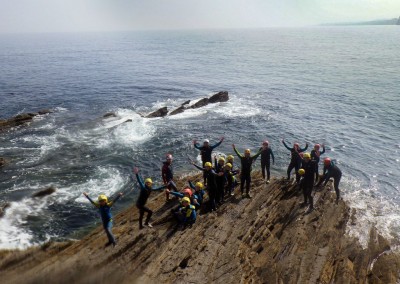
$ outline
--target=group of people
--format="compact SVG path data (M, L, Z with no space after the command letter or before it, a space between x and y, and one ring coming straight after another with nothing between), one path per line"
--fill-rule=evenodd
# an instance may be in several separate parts
M210 146L209 139L204 140L202 146L194 139L193 146L200 151L202 166L198 165L191 159L191 164L203 173L203 182L199 181L194 184L190 180L183 190L179 191L174 181L173 164L173 158L171 154L167 154L161 170L163 185L154 188L152 178L143 179L139 172L139 168L135 167L133 171L140 187L140 192L136 204L139 211L139 230L145 226L152 227L150 221L153 211L145 205L152 191L158 191L165 190L167 202L171 200L170 194L180 199L179 205L171 211L180 226L185 227L193 225L196 220L198 211L202 208L206 192L208 196L208 208L210 212L217 210L217 206L221 205L226 197L233 196L235 187L240 183L240 189L242 198L250 198L251 176L253 165L257 158L261 156L261 170L263 178L266 184L270 184L270 166L275 163L275 158L268 141L264 141L256 154L252 155L250 149L245 149L242 155L236 148L234 143L232 147L240 162L240 168L235 166L233 155L214 157L214 166L212 151L224 141L224 136L215 144ZM339 184L342 173L335 163L329 158L324 159L323 176L319 176L318 166L321 155L325 153L324 145L315 144L311 153L305 152L308 147L307 142L304 148L300 148L299 143L295 143L290 148L282 138L282 143L291 152L291 157L287 172L287 180L290 180L291 171L295 168L295 181L303 192L304 198L302 205L308 206L307 214L314 209L312 193L314 186L326 185L330 178L334 178L334 186L336 194L336 204L340 197ZM110 203L105 195L100 195L97 202L93 201L85 191L84 195L99 209L104 229L109 240L106 246L115 245L115 239L111 231L112 224L111 206L122 196L122 192ZM143 219L146 212L147 216L143 224ZM236 177L240 175L240 182Z

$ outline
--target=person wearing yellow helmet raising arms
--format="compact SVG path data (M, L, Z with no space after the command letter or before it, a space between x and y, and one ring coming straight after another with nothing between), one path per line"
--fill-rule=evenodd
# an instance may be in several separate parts
M303 159L301 167L298 171L298 174L302 176L302 181L301 179L300 185L303 191L304 201L303 206L309 205L309 207L306 213L310 213L314 208L313 203L312 190L314 186L316 166L316 161L311 159L311 157L310 153L304 153L303 155Z
M246 149L244 152L244 156L241 155L237 150L234 143L232 145L234 151L240 159L241 161L241 183L240 185L241 189L242 197L246 197L251 198L249 191L250 191L251 176L252 166L253 163L256 159L262 152L263 151L259 151L256 155L252 156L251 157L251 153L250 149ZM246 196L244 193L244 185L246 182Z
M111 208L116 201L124 194L120 193L119 193L117 197L112 201L108 202L108 200L107 196L103 195L99 195L98 200L98 202L93 201L88 195L85 191L83 194L96 208L98 208L100 213L103 225L103 227L108 238L108 242L105 246L113 245L114 247L116 244L115 238L112 232L112 219Z
M149 209L146 205L146 203L152 191L159 191L165 189L168 185L161 186L157 188L152 187L153 183L151 179L147 178L143 181L142 177L139 174L139 170L136 166L133 170L134 174L135 174L140 187L140 191L138 199L136 203L136 205L139 210L139 229L143 229L143 221L144 213L147 212L147 216L146 218L145 225L151 228L152 226L149 222L151 217L153 213L153 211Z

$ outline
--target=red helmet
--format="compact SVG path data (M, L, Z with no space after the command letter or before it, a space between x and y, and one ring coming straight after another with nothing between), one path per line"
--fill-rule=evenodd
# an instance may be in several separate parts
M320 149L320 144L316 144L315 143L314 148L319 149Z
M192 192L190 188L186 188L183 190L183 194L187 194L191 197L192 196Z
M329 158L325 158L324 160L324 164L325 166L329 166L331 162L331 159Z
M266 139L265 142L264 140L262 144L265 145L269 145L269 143Z

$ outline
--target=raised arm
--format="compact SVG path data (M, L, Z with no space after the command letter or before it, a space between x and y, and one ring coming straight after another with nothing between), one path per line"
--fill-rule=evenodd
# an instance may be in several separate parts
M293 149L289 147L288 147L283 138L282 141L282 142L285 147L290 151Z
M193 140L193 144L196 149L201 150L201 148L199 144L198 144L196 140Z
M262 148L258 153L251 157L254 162L261 153L262 153Z
M242 159L243 157L237 150L234 144L232 144L233 149L237 156Z
M303 152L307 150L308 146L308 144L307 142L305 148L301 148L300 147L299 152Z
M119 193L116 198L112 201L107 204L110 206L111 206L123 196L123 194L121 193Z
M272 158L273 164L275 163L275 160L273 152L271 148L270 149L270 154Z
M224 139L224 137L221 137L220 141L215 144L213 146L209 146L213 149L217 147L220 146Z
M189 185L191 189L195 190L195 185L190 181L188 181Z
M320 154L321 155L325 153L325 147L323 143L322 146L322 150Z
M91 199L85 191L83 194L95 207L99 207L99 204Z

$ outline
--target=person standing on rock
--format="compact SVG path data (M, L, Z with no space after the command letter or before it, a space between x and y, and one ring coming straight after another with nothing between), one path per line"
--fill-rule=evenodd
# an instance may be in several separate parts
M320 145L321 144L316 144L315 143L314 148L311 152L311 159L315 161L316 163L316 182L318 181L319 177L319 166L320 156L325 153L325 149L324 144ZM322 151L320 151L320 147L322 146Z
M111 209L114 204L123 194L121 193L112 201L108 202L108 200L107 196L103 195L99 195L98 200L98 202L93 201L88 195L85 191L83 194L96 208L98 208L100 213L103 225L103 227L108 238L108 242L105 246L113 245L114 247L116 244L115 238L112 232L112 222L113 222L112 218Z
M166 199L167 203L170 199L169 194L170 189L171 190L178 191L176 185L173 180L173 168L172 164L173 158L171 154L167 154L166 156L166 160L167 161L163 162L162 173L162 178L165 186L166 184L169 191L166 191Z
M216 196L216 201L220 206L224 201L224 190L226 181L224 168L225 166L225 158L221 156L217 159L216 155L215 157L215 171L217 174L222 173L222 175L220 175L216 176L217 191Z
M341 171L331 159L327 157L324 160L323 176L318 183L317 186L320 186L324 181L324 185L325 187L330 178L334 178L334 187L336 194L336 204L338 204L340 196L339 184L341 179L342 173Z
M208 193L209 199L209 208L210 212L215 211L216 209L216 198L217 190L216 177L219 175L223 175L223 173L221 173L217 174L212 168L212 166L211 162L207 162L205 163L205 167L203 168L197 165L191 159L191 164L203 172L207 182L207 186L206 188Z
M203 168L205 167L205 163L208 162L212 163L212 152L216 147L220 146L224 139L224 137L221 137L219 142L215 144L212 146L209 145L209 140L207 139L204 140L203 145L204 146L199 146L199 145L196 140L193 140L193 144L196 149L200 150L200 152ZM203 176L204 180L204 184L206 187L207 183L207 180L205 176L206 175Z
M261 167L262 175L265 182L265 170L267 173L267 178L266 183L269 184L270 182L270 170L271 158L272 156L272 161L274 165L274 155L272 151L271 147L269 147L269 143L267 140L263 141L262 146L259 150L260 152L261 150Z
M303 156L303 160L302 165L300 170L299 168L299 175L302 175L302 179L300 184L303 191L304 198L304 202L303 204L304 206L309 205L309 207L306 213L310 213L314 208L313 203L312 190L314 185L314 181L316 168L316 163L315 161L311 159L311 157L310 153L304 153Z
M241 155L237 150L235 146L235 144L232 144L233 149L241 161L241 184L240 184L242 196L243 198L246 197L251 198L251 196L249 192L250 190L251 178L252 164L261 153L261 151L259 151L256 155L252 156L251 157L251 153L250 149L246 149L244 152L244 156ZM246 194L244 194L244 186L246 182Z
M287 180L290 180L290 175L292 170L295 169L296 177L296 182L299 183L300 177L299 173L298 175L298 169L299 171L302 161L302 159L300 153L305 151L308 147L308 143L307 142L305 148L300 148L298 143L294 143L292 148L288 147L283 138L282 140L281 140L283 144L291 153L291 158L290 163L287 170Z
M139 174L139 170L136 166L133 170L134 174L135 174L140 187L140 191L138 201L137 199L136 205L139 210L139 229L143 229L143 221L144 213L147 212L147 217L145 223L145 225L151 228L152 226L149 222L151 217L153 213L153 211L149 209L146 205L148 199L152 191L159 191L165 189L168 185L161 186L157 188L152 188L153 183L151 179L147 178L143 181L142 177Z

